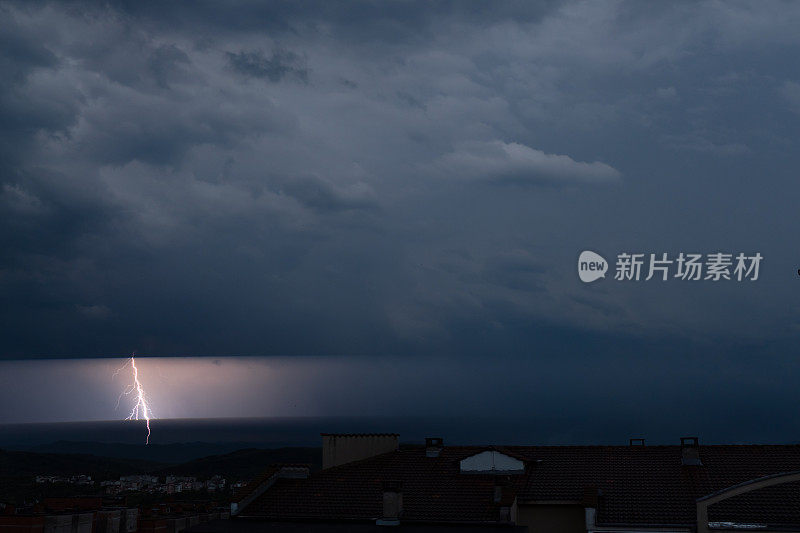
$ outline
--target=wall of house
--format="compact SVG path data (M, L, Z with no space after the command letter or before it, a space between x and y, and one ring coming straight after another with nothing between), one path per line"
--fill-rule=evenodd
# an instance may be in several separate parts
M103 510L97 511L94 533L120 533L121 510L118 509L114 510Z
M71 533L73 526L73 515L69 514L65 514L63 515L54 515L45 517L44 529L44 533Z
M0 530L4 533L42 533L44 528L44 516L0 515Z
M585 511L583 505L563 504L520 504L517 510L517 525L527 526L529 533L585 533Z
M138 529L138 509L134 508L130 508L122 510L120 519L120 533L135 533Z

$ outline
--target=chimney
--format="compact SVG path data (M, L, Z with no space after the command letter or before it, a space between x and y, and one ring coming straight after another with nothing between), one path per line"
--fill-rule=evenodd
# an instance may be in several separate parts
M376 521L376 525L389 526L395 526L399 525L403 509L402 482L397 480L385 480L383 483L383 517Z
M426 449L426 457L439 457L440 452L443 446L443 438L437 437L427 437L426 440L425 451Z
M687 466L702 466L699 451L700 450L698 437L682 437L681 439L682 465Z
M323 470L328 468L399 450L399 435L394 433L354 434L334 434L322 433L323 443Z

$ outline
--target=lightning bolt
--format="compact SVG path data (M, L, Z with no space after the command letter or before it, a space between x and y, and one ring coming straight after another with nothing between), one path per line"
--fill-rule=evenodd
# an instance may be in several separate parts
M146 445L149 444L149 439L151 434L150 423L152 411L149 408L143 386L140 382L134 354L129 358L125 364L113 373L112 379L116 376L130 364L133 375L133 380L119 396L117 402L118 409L122 397L135 392L136 397L136 401L131 411L125 420L138 420L142 419L146 421L147 434L146 441Z

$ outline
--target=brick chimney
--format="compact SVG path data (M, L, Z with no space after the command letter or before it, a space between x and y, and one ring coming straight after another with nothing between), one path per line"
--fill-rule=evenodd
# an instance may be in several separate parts
M702 463L700 459L700 449L698 437L681 437L681 448L682 456L681 461L683 466L702 466Z
M334 434L322 433L323 443L323 469L364 459L399 449L399 435L394 433L354 434Z
M425 447L427 457L438 457L443 447L443 438L439 437L427 437Z
M383 483L383 492L382 496L383 502L383 514L382 518L376 521L376 525L391 526L399 525L403 510L402 482L397 480L385 480Z

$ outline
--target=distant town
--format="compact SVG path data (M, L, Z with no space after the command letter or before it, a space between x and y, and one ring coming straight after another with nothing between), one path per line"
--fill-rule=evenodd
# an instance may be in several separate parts
M109 480L98 482L104 494L115 495L126 492L164 493L169 494L196 491L202 491L215 492L225 490L227 486L234 490L245 486L245 481L239 481L229 485L227 479L220 475L216 475L204 481L198 481L196 477L167 475L163 479L157 476L144 474L122 476L117 480ZM39 475L35 477L36 484L58 484L92 486L98 485L90 475L79 474L70 476L44 475Z

